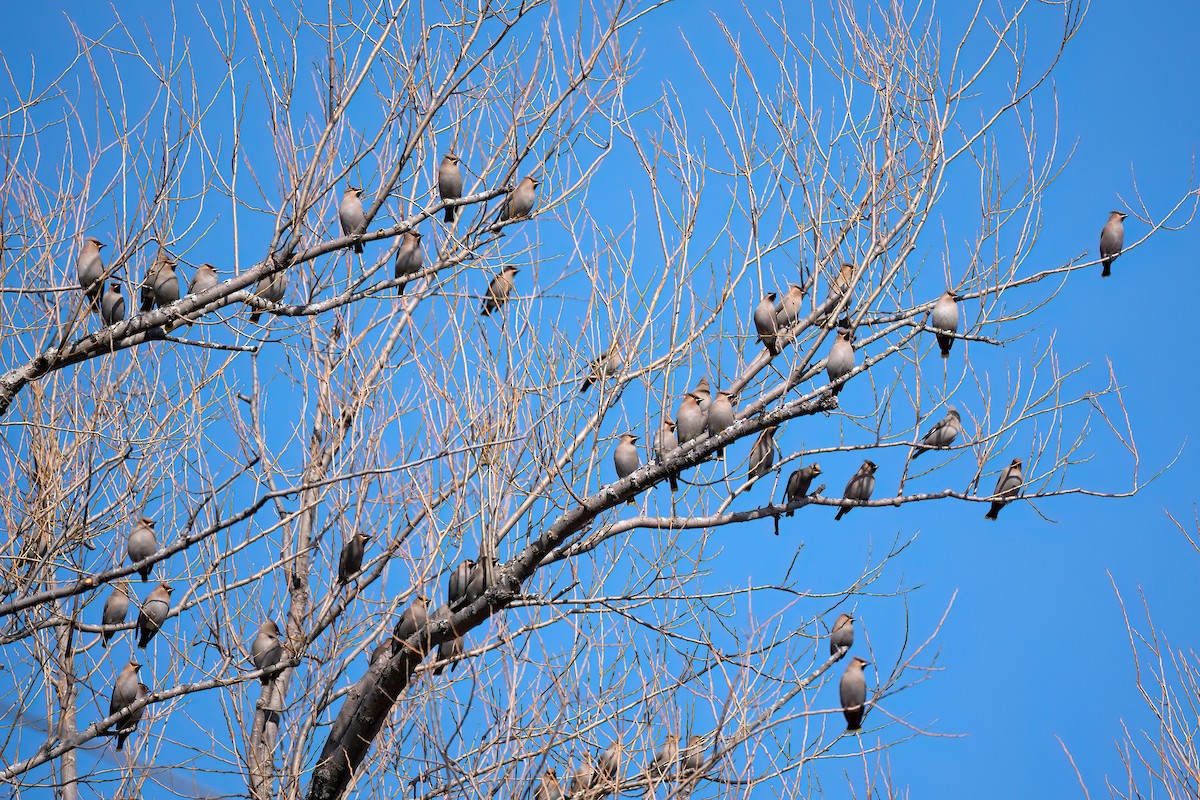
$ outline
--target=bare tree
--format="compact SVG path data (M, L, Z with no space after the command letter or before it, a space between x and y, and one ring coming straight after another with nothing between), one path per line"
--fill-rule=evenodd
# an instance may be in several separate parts
M781 779L789 796L809 793L813 766L853 753L869 792L888 793L889 749L923 729L888 712L888 698L927 678L940 619L917 620L877 650L870 619L903 610L908 586L890 569L915 534L907 529L870 545L852 568L814 572L798 542L832 526L833 507L884 520L880 509L941 501L991 506L998 476L1017 458L1024 468L1005 499L1026 507L1063 494L1128 496L1144 483L1115 378L1096 386L1026 334L1036 312L1100 270L1096 248L1064 256L1038 252L1042 195L1065 168L1045 120L1046 80L1080 27L1081 4L979 11L949 49L929 6L835 4L826 20L747 10L718 21L725 45L692 50L702 102L659 83L637 37L662 2L619 2L573 14L543 1L329 7L321 19L295 8L176 19L166 37L118 17L107 31L77 30L78 57L59 75L6 91L1 406L10 490L0 500L5 529L1 615L10 720L0 778L11 788L132 795L167 781L181 794L332 798L351 792L414 796L524 796L553 767L564 790L583 763L613 767L587 793L740 794ZM864 734L846 735L827 627L840 610L859 616L854 652L873 662ZM138 608L160 581L173 585L169 616L140 658L147 695L131 704L110 703L114 677L135 649ZM103 280L123 285L129 317L105 328L90 308L73 268L85 235L105 241ZM690 391L703 408L723 389L735 401L733 420L651 458L659 430ZM773 523L787 549L782 579L730 579L721 549ZM1096 419L1130 451L1130 477L1122 486L1074 487L1069 467L1085 457ZM1128 203L1126 260L1148 237L1191 221L1194 192L1164 204ZM218 284L175 301L155 288L170 260L187 283L202 262L217 265ZM915 462L923 436L955 404L964 433ZM1052 14L1061 34L1047 53L1025 52L1026 16ZM155 520L156 554L131 564L125 538L140 515ZM100 611L116 581L133 578L128 621L103 627ZM279 662L256 667L251 644L264 620L280 625ZM624 432L647 445L629 476L615 480L612 448ZM462 197L440 197L437 172L446 152L463 160ZM860 459L875 463L873 492L842 497ZM362 189L364 224L338 222L345 188ZM464 559L474 586L451 607L447 584ZM806 489L784 498L790 472L826 461ZM681 762L650 767L667 736L679 736ZM519 268L509 295L486 289L507 266ZM954 291L955 326L932 313L947 290ZM773 291L779 308L755 321L755 303ZM341 552L367 536L360 569ZM767 435L749 480L749 443ZM537 202L525 215L517 195L534 189Z

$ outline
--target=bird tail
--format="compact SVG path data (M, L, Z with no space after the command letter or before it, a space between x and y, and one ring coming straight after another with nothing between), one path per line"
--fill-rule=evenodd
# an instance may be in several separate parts
M480 315L485 317L490 316L492 309L490 305L485 301L481 308Z
M586 392L592 384L591 376L585 376L579 390L581 394Z
M676 476L672 474L669 478L670 489L673 493L678 491L678 482Z
M997 520L999 511L1003 508L1003 504L992 502L989 512L985 515L985 519L993 520Z
M354 246L354 252L357 254L362 254L364 251L364 246L360 243L356 243Z
M256 310L250 315L249 319L251 323L258 323L261 317L261 312Z
M97 281L93 287L88 289L87 294L93 310L96 311L101 311L101 302L103 281Z
M150 639L147 637L143 636L139 641L138 645L139 649L145 649Z
M456 215L456 207L451 206L444 209L444 223L450 223L454 222Z
M1102 277L1111 277L1111 263L1103 263Z
M625 502L628 505L636 505L636 502L634 498L631 498Z
M127 738L128 734L121 733L117 735L116 750L122 752L124 743Z
M924 451L924 449L920 447L914 447L910 455L910 460L916 460Z
M719 447L716 451L716 455L719 460L724 460L724 447Z
M836 398L840 393L844 385L845 384L840 384L832 388L832 396Z
M835 521L839 520L846 514L851 510L850 507L841 507L835 517Z
M102 646L107 649L109 642L110 638L111 638L109 634L105 633L106 634L102 634Z

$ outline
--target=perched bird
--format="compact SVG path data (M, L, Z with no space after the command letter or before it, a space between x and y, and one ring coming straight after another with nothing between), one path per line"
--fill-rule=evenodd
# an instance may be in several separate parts
M958 437L962 432L961 416L953 405L947 405L947 415L934 425L923 437L920 443L914 446L911 457L914 460L927 450L949 447Z
M158 545L155 534L155 520L146 516L141 516L131 529L127 539L127 555L130 563L136 564L154 555L158 549ZM142 582L147 582L150 575L153 570L153 563L138 569Z
M681 779L690 783L683 796L687 796L694 788L700 777L706 761L704 740L702 736L693 734L689 738L681 754L680 767Z
M1001 472L997 482L990 509L985 516L986 519L997 520L999 512L1004 506L1019 496L1021 487L1023 483L1023 467L1021 459L1016 458Z
M178 276L175 270L175 262L168 258L161 264L154 277L153 286L155 301L159 308L167 306L176 301L180 298L180 290Z
M866 501L870 500L875 484L875 473L878 466L869 460L864 460L863 464L850 480L845 489L843 497L847 500L858 501ZM852 506L842 506L835 517L835 522L851 511Z
M847 732L858 732L861 728L861 724L865 714L866 692L865 676L862 669L871 663L858 655L851 659L840 681L839 688L840 700L847 723Z
M285 295L288 281L286 271L279 271L263 278L257 283L254 294L261 299L274 303L280 303ZM249 318L252 323L258 322L263 312L255 307Z
M111 592L105 602L102 615L102 625L107 626L119 625L125 622L130 602L127 592L127 585L123 580L114 584ZM105 629L102 633L102 646L107 647L110 640L118 632Z
M663 744L657 750L647 771L652 787L655 783L670 779L674 774L676 765L679 760L678 735L670 732Z
M679 445L676 433L676 425L670 418L664 418L661 423L654 442L655 456L657 461L661 463L668 459L668 454L677 449ZM673 493L678 490L678 483L676 473L671 473L668 477L670 489Z
M438 169L438 191L442 200L456 200L461 198L464 183L460 163L461 159L452 153L446 153ZM456 219L457 206L447 206L444 210L444 222L451 223Z
M821 472L820 465L815 463L799 468L792 472L788 479L785 490L785 502L792 503L799 501L808 495L812 482ZM786 511L786 516L794 516L794 510Z
M451 608L457 608L469 595L471 580L477 564L474 560L468 558L459 563L449 577L448 588L448 600Z
M100 251L106 245L98 239L90 236L85 238L76 258L76 265L77 277L80 286L89 299L94 309L100 310L103 287L104 267Z
M841 329L831 348L826 364L827 377L831 383L836 381L851 372L856 366L854 351L852 344L852 333L847 329ZM839 395L846 383L840 383L831 389L834 398Z
M253 664L257 670L265 670L275 666L280 660L282 656L282 645L279 634L279 630L275 622L269 619L261 624L251 646L251 655ZM264 686L268 684L276 677L277 673L260 675L260 681Z
M102 295L100 309L102 321L105 326L113 325L124 320L126 316L126 302L123 296L120 283L112 282L109 289Z
M411 230L404 234L403 241L396 254L394 265L394 275L397 280L420 272L423 268L423 254L421 248L422 235L419 231ZM397 293L402 296L411 281L400 285Z
M463 657L465 646L464 636L458 636L439 645L436 658L440 663L432 671L434 675L441 675L448 663L452 672L456 669L459 660Z
M640 466L640 459L636 444L638 437L632 434L626 433L619 437L619 442L614 451L614 464L618 479L624 479L638 470ZM626 502L630 505L635 505L635 499L631 497Z
M770 355L774 356L778 353L777 332L777 321L775 309L776 292L767 292L756 307L753 314L753 321L758 335L758 339L766 348Z
M798 321L804 295L804 291L800 285L793 283L780 299L776 307L776 321L777 329L781 331L790 327Z
M110 699L109 717L122 711L137 700L139 682L138 675L141 665L136 659L131 657L126 666L120 671L115 679ZM125 728L125 723L121 722L120 726Z
M142 604L138 620L138 626L140 637L138 647L144 649L153 637L159 632L169 613L172 588L168 583L163 582L150 593Z
M1111 264L1120 254L1123 248L1124 238L1123 221L1129 214L1118 211L1112 211L1102 230L1100 241L1100 252L1103 268L1101 277L1107 277L1111 275Z
M408 639L426 626L428 617L428 599L422 595L417 595L411 604L404 611L394 629L393 653L408 647ZM421 641L416 652L423 653L428 647L427 642Z
M563 790L556 775L556 769L553 767L548 767L541 777L535 791L535 800L563 800L564 796Z
M490 556L485 556L481 554L474 566L471 574L467 592L467 603L470 604L483 595L491 584L496 566L495 559Z
M620 741L616 740L611 743L598 757L596 765L596 786L603 786L612 787L619 781L622 761L623 761L623 752Z
M360 570L363 562L365 546L371 539L371 535L356 532L343 546L339 559L338 578L338 585L347 584Z
M135 732L144 715L146 706L143 705L129 714L122 723L117 735L116 750L121 751L128 736ZM133 702L143 701L150 693L149 687L144 684L138 683Z
M589 369L580 386L580 393L585 393L593 383L599 383L617 372L623 367L625 359L623 349L618 341L614 341L605 353L593 359L589 365Z
M749 479L755 480L767 474L773 466L775 445L773 435L778 426L770 425L762 430L751 450L749 466Z
M148 269L139 290L140 303L139 308L140 312L150 311L157 302L157 294L155 290L159 275L165 266L170 265L173 273L174 261L171 255L161 246Z
M540 182L530 174L524 178L512 192L506 200L503 206L500 219L504 221L518 218L529 217L536 201L536 189Z
M596 774L590 755L585 754L580 757L579 763L571 779L567 794L572 800L586 796L595 784Z
M502 307L508 300L515 286L514 279L519 270L516 266L506 265L501 271L493 277L487 288L480 312L482 316L488 316Z
M734 404L737 398L724 391L718 391L708 410L707 423L709 434L716 436L735 423L735 411ZM720 446L716 452L718 458L724 458L724 447Z
M700 406L699 397L695 392L689 392L685 396L678 409L676 417L676 432L680 446L704 435L706 424L705 415Z
M361 188L351 186L347 186L339 206L339 221L343 235L348 236L365 233L365 217L361 197ZM353 249L356 254L362 254L364 250L362 242L359 240L354 243Z
M188 290L188 295L196 295L201 294L217 285L220 282L215 269L211 264L203 263L196 270L189 285Z
M707 415L711 402L711 395L709 383L706 376L702 376L697 383L696 387L691 391L696 395L697 401L702 412L706 415L705 419L707 425Z
M855 618L849 614L842 613L836 619L830 634L830 655L837 655L842 648L848 649L853 645L854 633L853 623Z
M959 296L952 290L947 290L938 300L933 307L930 320L931 326L937 330L936 338L941 351L942 358L948 358L954 342L953 334L957 333L959 325L959 311L957 301Z

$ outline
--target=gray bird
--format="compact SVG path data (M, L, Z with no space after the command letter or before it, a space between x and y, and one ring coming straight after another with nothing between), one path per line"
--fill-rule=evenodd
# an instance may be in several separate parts
M423 268L423 254L421 248L422 233L411 229L404 236L395 258L394 273L396 279L400 279L420 272ZM403 295L406 289L412 281L399 285L398 294Z
M840 266L838 274L831 279L830 286L830 299L835 303L843 298L848 292L852 288L853 278L856 267L853 263L843 262ZM845 313L849 313L848 306Z
M189 285L188 290L188 295L198 295L216 286L220 282L215 269L211 264L203 263L196 270Z
M706 376L702 376L699 380L696 386L692 391L696 396L701 411L707 415L711 402L711 395L709 383Z
M111 592L105 602L102 615L102 626L114 626L122 624L126 621L130 601L127 592L127 584L122 580L114 584ZM102 631L102 646L107 647L110 640L118 632L111 630Z
M940 349L942 358L948 358L954 342L953 334L957 333L959 326L959 310L957 301L959 297L953 290L947 290L938 300L932 309L930 321L931 326L939 332L935 334Z
M131 704L137 699L139 681L137 676L142 665L132 656L130 660L118 674L114 682L110 700L109 716L119 713ZM119 723L123 727L124 723Z
M853 645L854 633L853 623L855 618L851 615L843 613L837 617L831 631L830 638L830 655L837 655L844 648L848 649Z
M365 233L365 215L361 198L361 188L351 186L347 186L339 206L339 220L342 232L344 236L360 235ZM359 240L354 243L353 249L356 254L360 254L364 252L363 243Z
M136 564L155 554L158 549L158 545L155 534L155 520L146 516L141 516L131 529L127 539L127 556L131 564ZM146 583L153 569L153 563L138 569L142 581Z
M632 434L626 433L619 436L619 442L614 451L614 464L618 479L624 479L638 470L640 466L640 459L636 444L638 437ZM628 505L634 505L636 500L632 497L626 501Z
M360 571L364 556L365 545L372 537L366 534L357 532L344 543L339 559L338 578L338 585L346 584Z
M668 780L674 775L675 768L679 760L678 735L673 733L667 735L665 742L657 750L647 771L649 776L651 787L656 783Z
M555 767L548 767L541 777L535 791L535 800L563 800L564 796L563 790L557 778Z
M667 460L669 454L679 447L675 424L670 418L664 418L661 423L654 442L654 447L656 460L661 463ZM671 492L676 492L678 488L677 474L671 473L668 477Z
M172 588L168 583L163 582L150 593L142 604L138 620L138 628L140 636L138 647L144 649L153 637L159 632L169 613Z
M749 478L754 481L767 474L773 467L775 446L773 435L778 427L774 425L770 425L761 431L751 450L749 465Z
M501 220L505 221L529 216L536 201L536 189L540 182L530 174L524 178L507 198L502 209Z
M949 447L962 433L961 415L953 405L947 405L947 415L934 425L923 437L920 443L914 446L911 457L914 460L927 450Z
M826 364L827 377L831 383L845 376L855 368L855 358L851 332L846 329L840 329L830 352ZM846 383L841 383L831 389L833 396L838 396Z
M408 643L408 639L426 626L428 617L428 599L422 595L417 595L411 604L404 611L394 629L393 653L405 648L411 649ZM427 641L421 641L417 652L423 654L428 648Z
M151 311L157 301L157 295L155 289L160 271L167 265L171 265L173 270L174 260L166 250L160 247L145 275L139 291L139 312Z
M116 282L112 282L109 289L102 296L100 309L102 321L105 326L111 326L124 320L126 316L126 302L122 293L121 285Z
M468 558L459 563L449 577L448 588L449 603L451 608L457 608L469 595L471 580L477 564L474 560Z
M456 200L461 198L463 187L463 176L460 165L461 159L452 153L446 153L438 169L438 191L442 200ZM449 206L444 209L444 222L451 223L455 220L457 207Z
M515 266L507 265L497 274L491 280L487 288L480 312L482 316L488 316L501 308L507 301L515 286L514 277L520 270Z
M580 393L585 393L593 383L599 383L616 373L623 367L625 358L623 348L618 341L614 341L605 353L593 359L589 364L589 369L580 385Z
M254 294L258 297L272 303L280 303L285 295L288 281L286 269L264 277L257 283ZM249 318L252 323L258 322L263 312L255 307Z
M845 489L843 499L857 501L869 501L875 486L875 473L878 466L869 460L864 460L863 464L850 480ZM835 522L851 511L852 506L842 506L835 517Z
M472 603L484 594L491 583L495 568L495 560L490 556L481 555L475 564L471 574L467 592L467 604Z
M1111 273L1111 264L1120 254L1123 248L1124 238L1123 220L1127 217L1127 213L1113 210L1110 215L1102 230L1100 241L1100 252L1103 268L1101 277L1109 277Z
M708 409L707 418L707 425L709 434L714 436L718 435L735 423L735 406L736 398L725 391L718 391L716 395ZM718 458L724 459L724 446L720 446L716 452Z
M778 353L777 330L777 321L775 309L776 292L767 292L755 309L753 315L753 321L758 335L758 339L766 348L769 354L773 356Z
M678 409L676 417L676 433L680 446L705 435L706 419L699 402L699 396L694 392L689 392L685 396Z
M623 756L623 752L620 741L616 740L611 743L598 757L596 766L597 784L604 786L612 786L619 780Z
M680 795L684 797L689 796L694 789L699 780L706 761L704 740L702 736L693 734L689 738L681 754L680 767L681 779L687 782L685 789Z
M117 735L116 750L121 751L128 736L135 732L144 715L147 706L143 705L129 714L122 723ZM144 700L150 693L149 687L144 684L138 683L133 702Z
M1018 497L1023 483L1023 467L1021 459L1016 458L1003 470L998 478L990 509L985 516L986 519L996 520L1001 509L1007 504Z
M847 723L847 732L855 732L860 731L866 708L866 684L863 670L870 662L859 656L854 656L851 660L841 678L839 686L840 700Z
M156 304L161 308L169 305L180 298L180 290L178 276L175 270L175 262L168 259L161 264L154 277L153 287Z
M584 797L591 791L596 782L596 773L590 756L585 754L580 757L579 764L572 776L568 790L567 796L573 799Z
M94 309L100 310L101 297L103 290L104 267L100 251L105 245L98 239L90 236L85 238L76 258L76 268L78 282L90 301Z
M813 481L821 472L820 465L815 463L810 465L801 467L791 473L786 484L784 500L789 504L799 501L808 495ZM786 516L794 516L794 509L786 512Z
M784 294L776 307L776 319L777 329L781 331L793 326L799 319L804 293L800 285L792 283Z
M279 630L275 622L269 619L261 624L251 645L251 655L254 666L257 670L265 670L275 666L280 660L282 656L282 645L279 634ZM260 675L260 681L264 686L268 684L276 677L277 673Z
M459 661L463 656L465 648L465 641L463 636L458 636L439 645L436 658L440 663L432 671L434 675L441 675L448 663L452 673L456 668Z

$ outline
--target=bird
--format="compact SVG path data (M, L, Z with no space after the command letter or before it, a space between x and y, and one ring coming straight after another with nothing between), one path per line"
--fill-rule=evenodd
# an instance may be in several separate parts
M718 391L716 395L708 409L707 424L709 435L716 436L735 423L735 407L736 397L724 391ZM716 452L717 458L724 459L724 446L719 446Z
M365 546L371 539L371 535L356 532L343 546L339 559L338 576L338 585L347 584L361 569Z
M804 296L804 290L800 285L792 283L780 299L776 307L776 321L777 329L781 331L792 326L798 321L801 307Z
M514 277L519 271L518 267L511 265L506 265L501 271L493 277L487 288L481 308L480 314L485 317L500 309L507 301L515 286Z
M530 215L536 201L536 189L540 181L530 174L523 179L506 199L502 208L500 221L526 217Z
M258 281L254 292L257 297L272 303L280 303L283 299L286 292L287 282L286 271L281 270L265 277ZM255 307L249 318L252 323L258 322L263 312Z
M789 504L799 501L808 495L812 482L821 472L820 465L815 463L810 465L801 467L791 473L786 484L784 500ZM794 516L794 509L786 512L786 516Z
M117 732L116 750L121 751L127 738L135 731L144 715L146 706L143 705L129 714L122 724L122 728ZM132 703L144 700L150 693L149 687L139 682Z
M151 517L141 516L131 529L127 539L127 555L130 563L136 564L154 555L158 549L158 545L155 534L155 522ZM147 582L153 568L153 564L148 564L138 569L142 582Z
M855 357L852 342L852 332L847 329L840 329L828 356L826 363L826 370L829 381L833 383L851 372L855 367ZM837 398L846 383L840 383L832 388L832 395Z
M535 800L563 800L564 796L563 790L557 778L555 767L548 767L544 772L540 779L535 792Z
M655 457L660 464L668 459L668 454L678 448L679 444L676 434L676 424L669 418L663 418L654 441ZM678 481L675 473L669 473L668 478L671 492L676 492L678 488Z
M438 192L442 200L456 200L461 198L463 187L463 177L460 165L461 159L452 153L446 153L439 167L438 174ZM447 206L444 210L444 222L449 223L454 222L457 210L456 206Z
M453 673L463 655L465 647L465 641L463 636L458 636L439 645L436 658L439 663L432 671L434 675L441 675L448 663Z
M138 628L140 636L138 647L144 649L150 641L160 630L168 615L170 607L170 599L173 589L168 583L163 582L150 593L142 604L138 620Z
M126 316L126 302L123 296L120 283L112 282L109 289L105 292L101 299L100 310L102 322L106 326L113 325L124 320Z
M922 438L921 442L913 447L911 458L914 460L927 450L949 447L963 431L959 411L952 405L948 405L946 416L935 424Z
M753 320L758 336L758 341L764 345L771 356L778 354L777 343L777 321L775 309L776 292L767 292L756 307L753 314Z
M676 765L679 759L678 734L671 733L666 736L665 742L658 748L648 769L651 791L654 784L668 779L674 774Z
M1120 254L1123 248L1124 238L1123 220L1129 215L1123 212L1113 210L1110 214L1101 232L1100 245L1100 253L1103 267L1102 272L1102 277L1109 277L1111 273L1111 264Z
M144 277L139 290L139 312L145 312L151 310L157 302L157 296L155 289L159 274L165 265L171 265L173 272L174 261L169 252L160 246Z
M689 795L698 781L706 761L704 742L704 737L694 734L689 737L681 755L680 764L681 779L688 782L689 786L683 796Z
M1023 483L1023 467L1021 459L1016 458L1000 473L989 511L984 518L996 521L999 512L1005 505L1018 497Z
M203 263L194 272L188 288L188 295L196 295L201 294L215 286L220 282L215 269L211 264Z
M706 376L702 376L698 381L696 386L692 391L696 396L701 411L707 415L711 402L711 395L709 383Z
M103 290L104 267L100 250L106 245L97 238L89 236L84 238L83 243L76 257L76 269L78 282L90 301L95 310L101 310L101 297Z
M871 497L875 484L875 473L878 466L869 460L864 460L863 464L850 480L845 489L843 498L847 500L860 501L868 501ZM852 506L842 506L835 517L835 522L851 511Z
M640 466L640 460L636 443L639 438L635 435L626 433L619 436L619 442L614 451L614 465L619 480L627 477L637 471ZM635 497L630 497L627 501L627 505L635 505Z
M282 656L282 645L279 635L279 629L274 621L267 619L259 627L251 646L251 655L254 666L257 670L265 670L275 666L280 660ZM268 685L274 678L276 674L263 674L259 679L264 686Z
M935 335L943 359L948 358L954 342L953 334L957 333L959 325L958 295L952 290L946 290L936 302L932 310L930 320L932 327L938 331Z
M847 649L852 646L854 637L853 623L855 619L851 614L842 613L836 619L830 633L830 655L837 655L843 647Z
M699 397L695 392L690 392L685 395L677 411L676 418L676 433L680 446L685 444L704 435L706 424L705 416L700 406Z
M749 464L749 480L755 480L767 474L773 465L775 445L773 437L774 433L777 429L777 425L770 425L763 429L752 447Z
M161 264L155 273L153 283L154 298L158 307L166 307L180 298L180 292L178 276L175 270L175 262L168 257Z
M865 714L866 692L866 684L863 670L870 662L859 656L854 656L851 660L841 678L839 686L840 700L847 723L847 732L858 732L861 728L861 724Z
M467 604L472 603L484 594L491 583L495 568L495 559L490 556L481 555L475 564L471 574L467 592Z
M339 221L343 235L348 236L365 233L365 217L361 197L361 188L347 185L339 206ZM354 253L359 254L365 252L360 238L353 245Z
M423 254L421 248L422 235L419 231L411 230L405 233L401 244L396 255L394 265L394 275L397 280L420 272L423 267ZM410 282L399 285L398 294L403 295Z
M126 620L130 602L127 592L127 585L123 580L114 584L111 592L105 602L102 614L102 625L107 627L123 624ZM109 641L118 632L105 629L102 633L102 645L107 648Z
M115 678L110 698L109 716L119 713L131 704L136 701L139 683L138 674L142 665L132 656L129 661L122 669Z
M472 559L468 558L459 563L449 577L448 588L448 599L451 609L456 608L469 596L471 580L477 563Z
M624 352L618 341L614 341L603 354L593 359L589 364L589 369L582 381L580 388L580 393L585 393L593 383L599 383L620 370L624 363Z
M596 771L597 785L606 785L610 787L614 786L619 779L621 766L623 758L623 751L619 740L615 740L598 756L596 764Z
M404 611L394 629L393 653L403 648L408 647L407 640L419 630L425 628L428 617L428 599L422 595L417 595L412 602ZM417 652L422 653L427 649L427 643L423 641L420 648Z
M586 796L596 783L596 773L590 756L585 754L580 757L579 763L571 779L567 794L572 800Z

